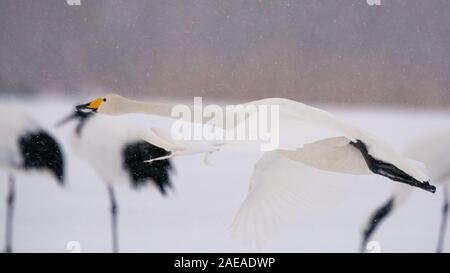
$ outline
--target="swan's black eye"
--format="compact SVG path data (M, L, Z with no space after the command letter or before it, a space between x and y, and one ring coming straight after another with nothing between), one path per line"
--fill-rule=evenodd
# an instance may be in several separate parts
M103 101L106 102L108 100L105 98L103 98Z

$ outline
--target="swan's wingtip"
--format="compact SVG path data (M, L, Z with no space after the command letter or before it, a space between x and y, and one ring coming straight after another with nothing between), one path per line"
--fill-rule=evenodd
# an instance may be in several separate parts
M430 184L430 180L425 180L427 181L418 182L418 181L414 184L411 185L414 186L426 191L433 193L437 192L436 191L436 187L434 185Z
M435 193L436 191L436 187L428 182L430 182L429 180L424 182L423 183L423 189L432 193Z

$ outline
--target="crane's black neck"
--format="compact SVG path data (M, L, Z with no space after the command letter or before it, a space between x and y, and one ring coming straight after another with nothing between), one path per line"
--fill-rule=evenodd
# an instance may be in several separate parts
M94 111L90 111L76 110L74 117L75 118L78 120L78 123L75 129L77 136L81 137L82 131L84 128L84 127L90 118L91 118L96 114Z

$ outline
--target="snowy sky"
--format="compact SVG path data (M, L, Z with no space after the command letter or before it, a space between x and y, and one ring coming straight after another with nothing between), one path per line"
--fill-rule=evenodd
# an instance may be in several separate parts
M286 97L306 101L317 101L342 104L349 103L417 104L429 106L450 105L450 0L381 0L381 6L369 6L365 0L243 1L207 1L81 0L81 6L70 6L63 0L1 0L0 8L0 93L26 87L70 93L88 92L95 88L115 91L129 96L164 97L190 97L200 95L211 98L249 99L267 97Z

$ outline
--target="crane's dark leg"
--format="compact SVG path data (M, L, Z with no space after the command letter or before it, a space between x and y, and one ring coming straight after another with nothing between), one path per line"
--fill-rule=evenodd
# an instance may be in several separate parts
M15 182L14 177L11 173L9 176L8 194L7 197L7 212L6 219L5 240L5 251L6 253L10 253L14 250L12 249L13 227L13 217L15 198Z
M108 185L108 192L110 200L111 223L112 237L112 247L113 253L118 253L119 251L118 236L118 210L117 201L115 195L114 189L112 185Z
M449 204L448 189L447 185L444 185L444 205L442 211L441 225L440 228L438 240L438 244L436 252L441 253L443 250L445 239L445 235L447 227L448 217Z
M394 207L395 201L395 197L390 197L389 200L375 211L370 218L364 231L363 232L363 239L360 248L360 252L365 252L367 244L369 240L381 222L390 214Z

